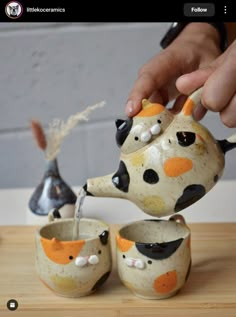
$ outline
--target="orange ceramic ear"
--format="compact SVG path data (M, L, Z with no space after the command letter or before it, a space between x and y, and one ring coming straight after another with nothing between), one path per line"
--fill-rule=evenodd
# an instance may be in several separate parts
M142 105L143 109L135 116L138 117L147 117L156 115L161 113L165 108L165 107L160 104L151 103L147 100L146 99L142 100Z
M134 242L123 238L118 234L116 237L117 246L121 252L127 252L134 244Z
M188 98L184 105L182 111L182 112L185 116L189 116L192 115L193 109L195 105L193 100L189 99Z
M86 241L83 240L73 241L60 241L55 238L54 238L50 240L43 238L41 238L41 243L45 253L50 260L58 264L66 264L70 263L73 259L77 257Z

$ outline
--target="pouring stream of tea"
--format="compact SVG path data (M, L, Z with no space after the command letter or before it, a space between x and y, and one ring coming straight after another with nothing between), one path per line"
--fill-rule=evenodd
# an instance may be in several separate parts
M86 192L82 187L81 190L80 190L76 201L74 217L74 222L72 236L72 240L78 240L79 238L79 226L80 220L82 216L82 208L84 200L86 195Z

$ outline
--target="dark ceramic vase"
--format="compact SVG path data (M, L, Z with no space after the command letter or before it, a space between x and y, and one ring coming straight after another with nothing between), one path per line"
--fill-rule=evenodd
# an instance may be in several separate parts
M46 166L43 178L39 185L36 188L31 197L29 201L29 208L31 212L36 216L47 216L49 212L53 209L57 209L58 210L62 209L66 210L66 217L73 217L74 210L76 199L76 195L68 185L61 177L58 168L57 159L50 161L46 161Z

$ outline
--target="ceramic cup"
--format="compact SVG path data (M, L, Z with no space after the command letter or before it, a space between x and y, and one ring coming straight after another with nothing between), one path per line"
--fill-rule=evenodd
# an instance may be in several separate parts
M150 299L161 299L173 296L185 283L189 274L191 266L190 235L190 230L185 223L184 219L181 215L176 215L167 220L143 220L132 223L125 226L120 229L116 237L117 255L117 263L119 276L124 285L136 295L143 298Z
M78 297L88 295L93 292L103 284L110 274L112 262L111 258L109 232L109 227L101 221L93 219L81 218L79 228L79 240L72 240L72 236L74 221L73 219L65 219L50 223L40 228L36 233L36 266L37 272L42 282L50 289L59 295L67 297Z

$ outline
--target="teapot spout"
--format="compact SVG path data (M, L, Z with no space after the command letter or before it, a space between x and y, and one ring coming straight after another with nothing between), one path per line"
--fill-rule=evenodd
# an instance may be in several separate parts
M88 179L87 182L83 187L86 192L86 195L90 196L101 197L125 198L125 193L116 188L116 187L112 179L114 174L110 174L105 176Z

